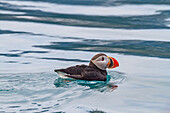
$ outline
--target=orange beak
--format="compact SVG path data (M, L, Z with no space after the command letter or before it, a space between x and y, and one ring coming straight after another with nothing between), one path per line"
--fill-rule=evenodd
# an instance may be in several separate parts
M110 69L118 67L119 65L118 61L114 58L112 57L108 57L109 61L110 60L107 65L108 65L109 70Z

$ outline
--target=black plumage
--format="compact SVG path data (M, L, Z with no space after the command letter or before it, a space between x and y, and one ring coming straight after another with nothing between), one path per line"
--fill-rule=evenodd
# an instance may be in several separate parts
M64 76L70 77L75 79L86 80L90 81L94 80L101 81L106 81L106 77L107 73L106 70L102 70L98 68L94 65L93 66L81 65L77 65L75 66L69 67L65 69L56 69L55 72L59 72L58 71L66 73L66 75Z
M96 59L101 56L103 56L108 57L105 54L102 53L95 55L90 61L89 65L78 65L66 68L67 69L59 69L53 70L58 73L58 72L62 72L66 74L64 76L76 79L85 80L91 81L95 80L100 81L106 81L107 77L106 78L107 73L106 70L103 70L97 67L92 61Z

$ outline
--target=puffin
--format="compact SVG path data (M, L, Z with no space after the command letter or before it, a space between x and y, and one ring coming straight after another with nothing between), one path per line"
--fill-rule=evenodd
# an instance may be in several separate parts
M106 70L107 68L110 69L118 67L119 65L118 61L115 58L111 57L110 57L103 53L99 53L92 57L92 58L89 63L89 65L83 65L85 64L80 65L72 66L65 69L56 69L53 71L57 72L58 75L62 78L69 78L81 80L94 81L106 81L107 79L107 72Z

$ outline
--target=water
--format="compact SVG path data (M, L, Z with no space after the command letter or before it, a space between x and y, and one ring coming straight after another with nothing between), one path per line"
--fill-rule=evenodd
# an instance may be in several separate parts
M7 0L1 0L0 3L0 113L8 113L19 112L23 113L30 112L38 113L42 112L91 113L154 113L170 113L170 49L170 0L84 0ZM57 74L52 71L57 68L64 68L79 64L87 64L93 55L102 52L119 60L120 67L113 70L108 70L111 79L108 84L87 84L76 81L59 80Z

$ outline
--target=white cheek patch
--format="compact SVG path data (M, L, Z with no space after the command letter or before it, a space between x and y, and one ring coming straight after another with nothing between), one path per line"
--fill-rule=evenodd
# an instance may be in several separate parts
M110 61L107 59L103 61L92 60L92 61L99 69L106 70L107 66L107 63Z

